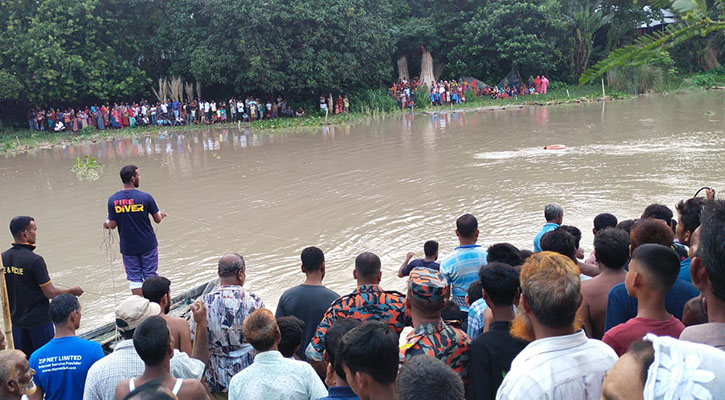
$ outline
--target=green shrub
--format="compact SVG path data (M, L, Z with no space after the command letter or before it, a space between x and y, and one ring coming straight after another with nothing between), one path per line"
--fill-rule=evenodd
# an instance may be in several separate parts
M359 112L368 114L375 113L390 112L396 110L398 106L396 102L385 87L380 89L369 89L350 95L350 107L352 112Z
M722 68L715 69L705 72L697 73L685 78L685 85L699 87L709 87L716 86L725 85L725 67L720 67Z
M549 90L554 90L564 88L567 86L566 83L565 83L561 81L551 81L548 86L547 88L547 92Z
M664 91L670 89L670 85L677 72L674 66L674 62L667 52L662 51L655 57L651 58L648 62L636 65L614 68L607 73L607 80L610 86L618 90L626 93L637 94L649 92L656 89Z

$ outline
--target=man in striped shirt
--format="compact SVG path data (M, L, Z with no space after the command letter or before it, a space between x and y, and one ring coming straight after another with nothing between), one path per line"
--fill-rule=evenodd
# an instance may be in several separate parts
M459 246L455 248L454 252L447 256L442 262L440 268L440 272L446 277L452 288L452 301L465 313L463 318L467 318L468 306L465 300L470 284L477 280L480 267L487 264L487 251L483 249L480 245L476 244L479 233L477 220L472 214L464 214L457 219L456 224L456 234L459 239Z

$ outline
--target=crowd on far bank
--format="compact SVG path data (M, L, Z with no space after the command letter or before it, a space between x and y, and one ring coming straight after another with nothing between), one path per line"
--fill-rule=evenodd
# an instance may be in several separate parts
M300 253L300 285L289 285L277 302L276 313L266 308L263 298L244 287L255 277L240 254L221 255L216 269L218 281L189 306L191 322L171 315L171 280L158 275L158 242L150 221L161 223L166 216L149 193L138 191L141 176L136 165L121 168L122 189L110 196L104 229L119 229L121 252L131 291L115 308L115 325L123 338L107 356L98 343L76 337L81 322L80 287L58 288L51 281L44 259L36 253L37 223L27 215L11 219L12 248L2 253L16 350L0 350L0 398L14 400L52 398L87 400L165 399L374 400L599 399L716 399L725 387L725 201L716 199L714 190L706 188L705 197L684 198L675 205L676 215L666 204L649 204L637 218L624 220L604 211L592 219L593 252L587 256L580 247L581 229L565 223L563 206L548 203L543 210L542 227L531 226L532 249L522 249L503 241L484 247L479 243L479 220L468 212L450 222L459 243L454 249L441 249L435 240L426 241L421 259L409 252L396 273L405 280L405 293L381 288L383 270L379 256L367 250L350 262L350 283L355 289L342 296L323 285L329 275L323 250L310 245Z
M489 96L493 99L507 99L513 97L541 94L547 94L550 81L544 75L530 76L527 83L521 82L517 74L512 74L511 78L503 81L495 86L490 86L480 83L476 79L444 80L433 82L428 86L428 99L432 106L455 105L467 102L466 96ZM396 101L399 108L414 108L416 104L416 90L423 84L415 77L413 80L401 79L393 84L389 89L391 95Z
M195 99L189 102L172 100L155 102L143 100L136 103L120 103L86 106L75 108L64 108L32 109L28 111L27 117L29 128L35 131L44 131L61 132L65 131L78 132L89 127L101 130L148 126L178 126L196 124L217 124L243 122L251 122L269 119L303 117L306 111L301 107L294 111L282 97L262 101L258 98L247 97L243 100L239 98L232 98L227 101L222 101Z
M511 84L507 83L502 83L494 87L487 87L483 89L482 94L487 96L491 96L492 99L505 99L513 97L540 94L547 94L548 90L549 82L545 75L537 75L536 78L530 76L528 80L528 86L526 83L520 82L516 74L511 80Z
M333 97L331 93L327 97L323 95L319 97L319 103L320 111L326 114L339 114L346 113L350 112L350 101L347 95L338 95L336 101L333 101Z

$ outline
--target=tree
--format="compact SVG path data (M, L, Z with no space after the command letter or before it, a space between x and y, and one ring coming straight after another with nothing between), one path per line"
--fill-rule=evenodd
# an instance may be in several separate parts
M456 69L459 73L477 76L494 75L501 76L509 72L512 67L516 68L525 75L542 73L554 70L562 57L561 47L565 37L566 23L561 12L560 5L557 0L532 0L528 1L508 0L491 1L479 9L465 27L465 36L454 49L452 55L457 61Z
M570 59L570 71L574 80L578 80L579 76L588 68L590 59L592 55L594 46L594 34L607 25L612 21L614 14L608 11L602 6L600 2L585 1L580 1L570 2L568 9L564 14L570 24L570 29L574 46L571 52Z
M321 7L319 2L308 0L269 0L263 3L238 0L179 0L169 12L169 18L161 24L154 36L158 47L164 50L170 59L167 73L198 81L206 88L213 88L214 93L236 94L245 93L268 96L279 93L292 97L310 97L329 92L343 92L379 87L392 78L391 55L393 51L390 26L390 5L387 0L332 0Z
M99 0L78 0L71 2L60 0L44 0L39 2L23 1L18 2L2 1L4 39L0 47L0 68L20 83L23 90L15 94L15 99L41 105L70 103L81 100L88 101L113 98L128 98L142 91L149 81L145 73L132 58L123 53L123 38L108 34L106 21L99 13Z
M708 7L706 0L653 0L652 6L664 9L670 9L680 18L681 22L669 25L663 30L643 35L637 38L634 44L626 45L614 51L605 59L599 62L585 72L580 79L580 83L589 83L615 67L634 66L645 64L654 59L661 56L662 52L698 37L706 37L710 34L725 31L725 0L713 0L714 9Z
M396 43L394 58L399 61L404 56L408 66L414 71L421 71L413 74L422 78L424 74L429 79L436 79L445 73L449 75L456 74L456 70L451 68L451 50L463 39L463 28L466 22L470 20L478 6L478 2L471 0L395 0L393 4L393 16L394 36Z

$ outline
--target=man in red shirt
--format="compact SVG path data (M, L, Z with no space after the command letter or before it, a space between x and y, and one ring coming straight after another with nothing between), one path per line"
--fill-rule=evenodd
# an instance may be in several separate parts
M665 296L674 283L679 273L679 256L669 247L657 244L645 244L636 248L633 254L625 280L625 284L628 294L638 300L638 309L637 316L624 323L618 325L606 332L602 340L616 351L618 356L622 356L627 350L630 344L649 333L653 333L659 336L671 336L678 339L685 327L680 321L666 311L665 304Z

